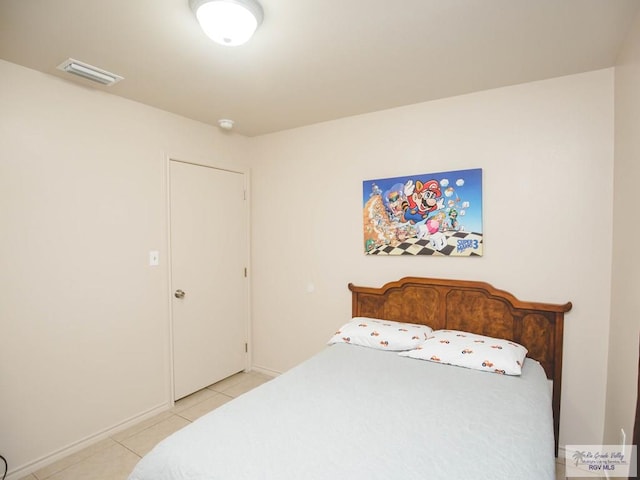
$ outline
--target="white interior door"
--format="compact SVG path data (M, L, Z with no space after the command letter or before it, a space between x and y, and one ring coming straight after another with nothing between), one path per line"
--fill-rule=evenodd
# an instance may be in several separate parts
M170 183L170 223L174 388L174 398L178 399L216 382L245 368L248 319L248 299L246 274L248 230L247 223L244 174L171 160L169 169Z

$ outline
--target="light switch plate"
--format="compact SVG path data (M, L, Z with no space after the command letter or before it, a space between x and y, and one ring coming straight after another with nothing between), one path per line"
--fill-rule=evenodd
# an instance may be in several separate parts
M159 264L159 251L149 251L149 265L152 266L158 266Z

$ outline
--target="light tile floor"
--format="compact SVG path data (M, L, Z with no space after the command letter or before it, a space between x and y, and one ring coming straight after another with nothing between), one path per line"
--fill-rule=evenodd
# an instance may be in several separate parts
M269 376L254 372L246 373L242 372L232 376L195 393L176 402L172 409L137 424L89 447L64 458L25 477L20 480L125 480L141 457L147 453L160 441L194 420L234 398L270 380Z
M237 374L210 386L178 401L172 409L146 420L78 452L73 454L37 471L20 480L125 480L138 461L160 441L179 429L230 400L268 381L271 377L255 372ZM556 466L556 480L564 480L564 459L558 459Z

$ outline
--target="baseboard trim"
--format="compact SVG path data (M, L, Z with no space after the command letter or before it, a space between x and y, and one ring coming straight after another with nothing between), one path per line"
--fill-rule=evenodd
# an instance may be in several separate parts
M174 402L158 405L144 412L133 416L126 420L64 447L33 461L18 467L7 472L6 480L18 480L39 470L50 465L63 458L73 454L129 428L136 424L170 409Z
M255 364L251 366L251 371L253 371L267 375L272 377L276 377L282 374L282 372L277 371L264 367Z

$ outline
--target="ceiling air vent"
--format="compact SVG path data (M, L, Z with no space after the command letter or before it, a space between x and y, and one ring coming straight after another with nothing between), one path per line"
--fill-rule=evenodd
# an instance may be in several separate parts
M124 77L118 75L82 62L70 58L58 65L57 69L94 81L103 85L110 86L124 79Z

